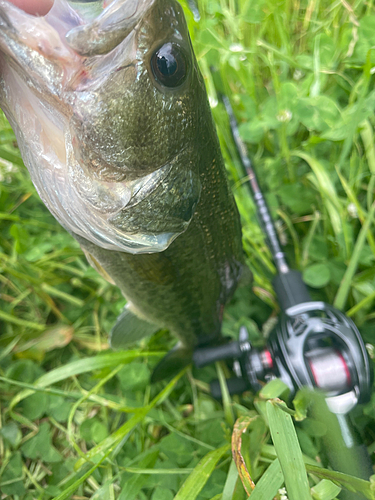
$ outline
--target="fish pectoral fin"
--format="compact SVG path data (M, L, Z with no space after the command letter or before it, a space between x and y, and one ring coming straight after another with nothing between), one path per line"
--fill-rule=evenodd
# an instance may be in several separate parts
M119 315L110 333L110 344L112 349L117 350L125 349L131 344L145 337L150 336L160 330L160 327L136 316L128 307L125 307L124 311Z
M183 346L179 343L158 363L153 372L151 376L151 384L162 380L166 378L171 377L177 374L184 368L190 364L192 360L192 349L187 347Z

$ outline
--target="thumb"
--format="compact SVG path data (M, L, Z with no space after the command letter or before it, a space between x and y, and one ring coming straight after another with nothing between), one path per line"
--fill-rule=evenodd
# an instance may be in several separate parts
M53 0L7 0L11 3L28 13L34 15L38 15L42 16L48 13L53 4Z

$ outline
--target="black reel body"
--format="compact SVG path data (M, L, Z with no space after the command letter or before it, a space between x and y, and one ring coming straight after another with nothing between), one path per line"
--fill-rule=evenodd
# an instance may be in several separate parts
M335 413L348 413L356 404L366 402L370 398L372 382L372 372L367 352L361 336L355 324L341 312L326 303L313 301L295 305L289 308L282 314L278 326L272 333L269 339L269 348L275 363L274 369L278 376L292 389L298 389L305 386L326 391L328 407Z
M198 368L218 360L229 359L234 360L234 370L237 376L228 380L229 393L240 393L246 390L258 391L263 383L278 376L293 392L303 387L317 388L325 391L327 403L333 413L348 413L356 404L368 401L371 393L372 373L366 349L360 334L354 323L342 313L328 304L318 301L312 301L292 306L283 312L277 326L272 332L264 349L253 348L249 342L246 328L241 328L238 341L216 347L197 349L194 354L194 361ZM211 385L212 394L216 397L222 397L218 381L214 381Z

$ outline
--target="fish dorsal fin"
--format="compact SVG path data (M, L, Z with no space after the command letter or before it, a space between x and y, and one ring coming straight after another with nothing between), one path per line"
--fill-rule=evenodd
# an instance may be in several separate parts
M129 309L129 307L126 307L118 317L110 333L110 344L112 349L117 350L125 349L131 344L145 337L150 336L160 330L160 327L145 320L140 318Z

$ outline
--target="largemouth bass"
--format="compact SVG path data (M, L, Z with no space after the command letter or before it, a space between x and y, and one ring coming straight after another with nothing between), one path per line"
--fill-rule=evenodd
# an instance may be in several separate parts
M23 159L41 198L53 215L79 242L91 263L120 288L130 305L113 329L112 346L118 349L160 327L169 329L181 341L183 356L188 358L194 347L215 341L219 336L224 305L234 292L243 270L243 261L239 215L228 183L203 80L194 55L181 6L175 0L118 0L86 4L57 0L49 13L43 17L30 16L4 0L0 0L0 103L15 132Z

